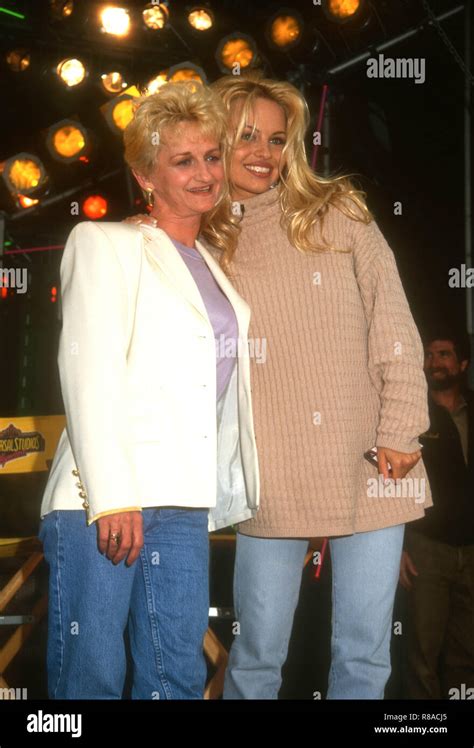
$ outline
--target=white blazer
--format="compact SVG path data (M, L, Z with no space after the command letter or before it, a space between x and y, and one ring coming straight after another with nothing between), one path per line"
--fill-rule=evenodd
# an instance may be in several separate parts
M218 529L255 516L259 501L259 475L251 403L248 339L249 307L234 289L216 261L199 241L195 243L214 277L232 305L237 318L241 346L232 377L216 411L216 349L214 333L199 290L184 261L164 231L147 226L136 227L125 224L81 222L71 231L61 261L61 278L63 321L58 359L62 391L66 414L66 426L59 441L42 502L41 516L57 509L86 509L88 525L106 514L153 506L210 507L209 530Z

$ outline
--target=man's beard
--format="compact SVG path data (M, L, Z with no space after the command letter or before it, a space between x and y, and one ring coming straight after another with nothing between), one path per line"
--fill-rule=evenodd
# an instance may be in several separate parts
M456 374L447 374L443 379L434 378L431 374L431 370L427 370L425 373L429 389L435 391L443 391L449 389L451 389L456 386L462 384L463 372L460 372ZM447 371L443 369L436 369L433 371Z

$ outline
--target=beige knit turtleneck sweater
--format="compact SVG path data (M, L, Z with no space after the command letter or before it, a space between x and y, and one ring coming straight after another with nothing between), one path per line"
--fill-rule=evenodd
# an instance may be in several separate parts
M231 280L252 309L250 328L253 407L261 476L261 505L256 517L240 524L238 530L244 534L267 537L321 537L373 530L420 518L432 499L424 466L421 460L406 477L419 479L399 488L397 497L367 479L377 479L377 470L365 460L362 453L376 445L411 453L419 448L418 436L429 428L426 381L424 376L422 345L403 290L393 254L375 222L368 225L352 220L331 205L324 221L324 236L332 246L352 248L349 254L333 251L303 254L292 247L280 225L278 189L241 202L245 207L238 247L231 268ZM321 242L319 222L313 236Z

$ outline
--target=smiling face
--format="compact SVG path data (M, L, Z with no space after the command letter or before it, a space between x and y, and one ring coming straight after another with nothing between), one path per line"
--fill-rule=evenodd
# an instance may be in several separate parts
M453 342L449 340L434 340L425 348L425 361L424 366L425 372L428 382L429 388L433 390L443 390L450 389L462 380L463 373L468 365L468 360L459 361Z
M152 171L147 178L135 173L137 180L142 188L146 190L153 189L154 202L153 215L168 216L176 218L189 218L200 215L212 209L218 200L224 184L224 173L220 145L216 139L203 135L198 124L191 122L183 122L176 131L165 129L161 136L156 160Z
M232 152L230 172L230 180L233 200L249 198L267 191L273 183L277 181L284 166L282 151L286 141L286 117L283 108L274 101L263 98L257 98L248 117L240 139L235 143ZM230 112L230 119L232 127L236 131L239 123L243 107L243 101L237 101Z

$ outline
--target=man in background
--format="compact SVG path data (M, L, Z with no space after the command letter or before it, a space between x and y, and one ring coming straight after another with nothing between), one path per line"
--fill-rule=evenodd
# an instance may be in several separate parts
M400 583L408 592L408 651L406 655L406 670L405 697L415 699L464 698L474 686L474 395L465 385L465 374L470 361L469 339L446 328L438 328L425 338L425 370L429 392L430 430L420 436L423 457L432 490L433 506L423 518L407 525L400 574Z

